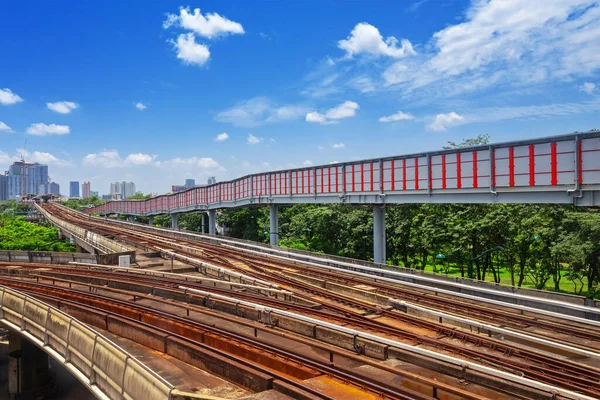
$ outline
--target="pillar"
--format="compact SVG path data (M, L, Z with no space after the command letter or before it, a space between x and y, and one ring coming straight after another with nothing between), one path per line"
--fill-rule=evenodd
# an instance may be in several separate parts
M278 246L279 231L278 214L278 209L277 205L271 203L270 208L270 246Z
M52 393L55 389L48 366L48 354L24 338L17 332L10 330L10 335L8 351L8 391L10 399L23 398L39 398Z
M178 215L176 214L171 214L172 226L170 227L174 230L178 230Z
M374 256L373 258L375 263L386 263L386 242L385 219L385 207L376 205L373 209L373 235Z
M212 235L214 235L216 230L216 210L209 210L208 213L209 226L208 233Z
M153 217L148 217L148 225L153 226Z
M201 223L201 233L204 234L206 233L206 228L207 222L206 213L202 212L201 215L202 220Z

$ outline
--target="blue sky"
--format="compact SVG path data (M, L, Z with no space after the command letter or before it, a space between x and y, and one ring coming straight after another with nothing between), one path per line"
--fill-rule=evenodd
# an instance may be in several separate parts
M66 192L69 180L91 180L93 189L106 193L112 180L133 180L140 191L162 193L189 177L203 183L209 175L223 181L252 172L439 149L446 143L488 132L495 142L600 128L600 2L593 0L531 0L303 1L200 1L188 4L180 2L8 1L0 3L0 171L19 157L27 137L27 160L48 163L53 180Z

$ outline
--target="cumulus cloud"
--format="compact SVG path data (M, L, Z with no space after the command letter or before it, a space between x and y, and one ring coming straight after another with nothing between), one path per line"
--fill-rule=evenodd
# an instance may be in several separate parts
M142 111L146 109L147 107L146 105L140 102L139 102L134 105L138 110Z
M230 108L220 112L215 116L215 120L231 124L240 127L252 128L266 124L292 120L300 118L306 113L307 108L301 105L276 105L273 101L266 97L256 97L241 102Z
M0 104L5 105L10 105L18 103L23 101L23 99L15 93L13 93L10 89L6 88L2 89L0 89Z
M247 141L248 144L253 145L260 143L263 139L261 138L259 138L251 134L248 134Z
M157 156L155 155L151 155L139 153L134 153L136 154L130 154L126 157L125 162L126 166L127 164L140 165L144 165L152 163Z
M129 154L124 160L119 154L117 150L107 150L102 152L87 154L82 161L83 165L100 167L105 168L118 168L136 165L147 165L152 163L157 157L156 155L149 155L141 153L135 153Z
M332 147L334 149L340 149L345 148L345 144L343 143L335 143L337 144L333 144Z
M326 111L324 114L314 111L307 113L305 118L306 122L312 123L327 124L331 124L338 123L340 119L348 118L355 116L356 112L360 107L357 103L351 101L347 101Z
M76 103L68 101L61 101L52 103L50 102L46 103L48 109L55 112L62 114L67 114L76 109L80 106Z
M66 125L49 124L41 123L34 123L27 128L27 133L31 135L41 136L54 135L65 135L70 133L70 128Z
M464 121L465 119L464 117L454 112L449 113L436 115L435 119L429 126L429 128L435 131L445 131L449 126L455 125Z
M581 91L586 93L591 94L593 93L596 87L597 86L593 83L589 82L584 82L579 88Z
M5 132L12 133L13 131L10 126L9 126L5 123L1 121L0 122L0 132Z
M196 43L195 36L192 32L186 34L180 34L177 39L177 41L170 40L169 42L173 45L177 52L177 58L183 61L184 64L202 66L210 59L210 52L207 45Z
M359 23L354 28L351 33L347 38L338 42L338 48L345 50L348 57L363 53L369 54L375 56L387 56L395 58L400 58L416 54L409 40L403 39L400 42L400 46L398 46L399 42L395 37L391 36L384 40L378 29L374 26L367 23Z
M244 30L241 24L230 20L216 13L208 13L205 15L202 14L199 8L194 9L192 14L189 7L180 7L179 15L173 14L167 14L167 19L163 22L163 27L167 29L174 25L194 32L200 36L210 39L231 34L245 34Z
M414 116L413 115L409 113L405 113L401 111L398 111L397 113L379 118L379 121L385 123L390 122L394 122L404 120L413 120Z
M310 160L306 160L302 162L302 166L312 166L313 164L314 163Z
M229 137L230 136L226 133L224 132L222 133L217 135L214 140L217 142L222 142L228 139Z
M157 166L162 167L178 169L183 168L187 168L192 170L197 168L202 170L217 171L215 170L223 171L225 170L219 163L212 158L208 157L196 157L182 158L178 157L173 159L156 163Z

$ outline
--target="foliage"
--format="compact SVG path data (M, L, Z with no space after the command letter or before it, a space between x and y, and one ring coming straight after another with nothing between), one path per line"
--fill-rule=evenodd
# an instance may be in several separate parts
M407 268L430 269L467 276L469 260L473 260L474 279L524 286L561 290L561 285L574 287L576 293L594 295L600 279L600 212L589 212L576 207L559 205L487 204L468 205L462 204L403 204L386 206L387 263ZM372 258L372 208L367 206L333 205L297 205L279 208L280 245L300 249L368 260ZM268 206L223 210L218 222L230 228L232 236L249 240L268 242L269 221ZM443 262L435 256L440 253L448 256ZM504 251L488 252L500 245Z
M149 199L153 196L150 194L146 194L146 195L141 192L137 192L132 196L128 197L127 200L144 200Z
M17 217L5 212L0 215L0 250L19 250L30 251L34 250L49 251L68 251L72 252L75 251L75 247L69 243L62 241L58 241L58 229L50 226L42 226L27 222L21 217Z
M100 199L96 196L91 197L82 199L71 199L63 201L63 205L67 207L72 208L76 210L82 210L90 206L95 206L100 205L105 203L105 201Z

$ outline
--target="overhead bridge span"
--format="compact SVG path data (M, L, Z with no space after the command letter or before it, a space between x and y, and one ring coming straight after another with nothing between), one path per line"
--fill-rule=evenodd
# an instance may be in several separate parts
M385 259L385 219L383 207L387 204L402 203L529 203L574 204L580 206L600 206L600 131L589 132L448 150L444 150L407 155L387 157L255 174L177 193L157 196L147 200L114 201L86 210L98 214L122 214L144 216L172 214L172 227L177 230L177 214L196 211L207 212L209 217L209 233L214 233L216 209L265 204L271 206L271 244L278 244L277 205L329 203L362 204L374 205L374 260L382 263Z

